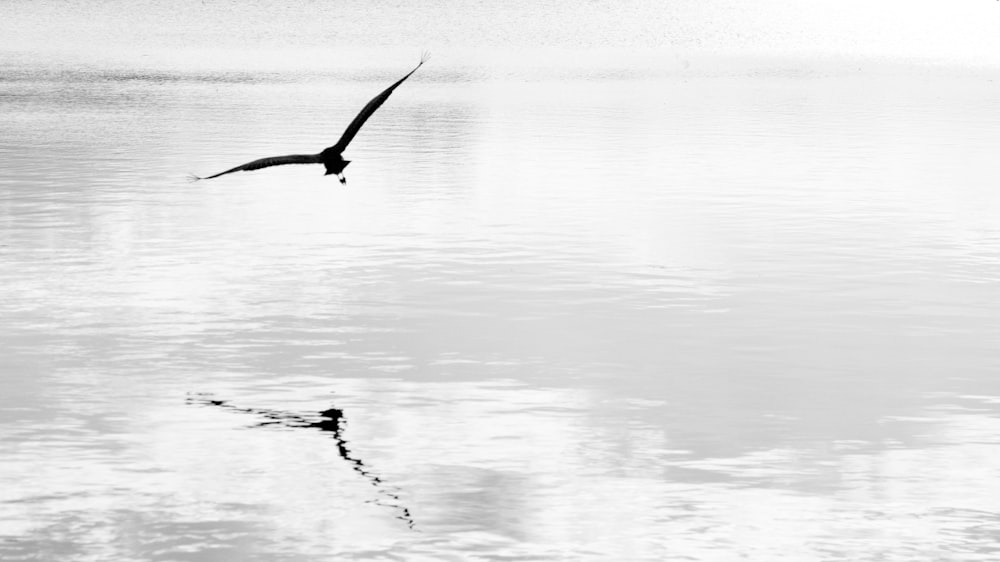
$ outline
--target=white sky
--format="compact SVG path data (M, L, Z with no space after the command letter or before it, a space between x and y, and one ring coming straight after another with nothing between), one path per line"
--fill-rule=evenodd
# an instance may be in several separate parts
M183 6L149 0L82 3L60 0L9 0L0 5L0 51L51 49L70 51L220 47L233 48L409 48L419 46L439 52L449 49L483 50L534 47L648 49L720 54L841 55L952 59L977 62L1000 61L1000 2L993 0L639 0L626 1L596 0L583 3L565 0L544 3L448 0L417 2L365 2L361 0L293 3L252 0L235 4L225 1L186 2Z

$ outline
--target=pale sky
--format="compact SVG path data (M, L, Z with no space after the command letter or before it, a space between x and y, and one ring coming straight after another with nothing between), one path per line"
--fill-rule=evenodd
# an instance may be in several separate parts
M343 2L291 4L260 0L240 3L238 10L230 2L191 2L184 8L148 0L83 4L43 0L5 2L0 20L0 50L112 51L125 56L128 51L191 48L317 48L342 47L389 48L419 46L440 52L459 47L466 51L537 47L645 50L669 50L685 53L903 57L1000 63L1000 2L993 0L938 1L934 0L753 0L656 0L573 2L565 0L538 5L528 2L517 4L485 1L472 4L457 0L386 4L353 0Z

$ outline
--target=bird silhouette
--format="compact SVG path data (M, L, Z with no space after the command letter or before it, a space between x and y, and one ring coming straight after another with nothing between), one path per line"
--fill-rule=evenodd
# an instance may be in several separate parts
M367 103L346 129L337 143L316 154L299 154L261 158L219 173L207 177L191 176L192 181L215 178L227 174L240 171L251 171L274 166L290 164L305 164L322 163L326 169L325 175L336 174L341 183L346 185L346 179L343 174L343 170L351 162L343 158L342 153L372 114L388 99L395 89L407 79L429 59L429 55L424 52L418 65L406 75L383 91Z

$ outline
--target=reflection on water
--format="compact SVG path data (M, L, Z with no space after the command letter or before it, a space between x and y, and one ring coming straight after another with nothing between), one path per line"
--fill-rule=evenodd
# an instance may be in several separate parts
M712 72L650 55L577 61L542 49L519 70L481 58L440 53L372 118L350 148L351 184L345 189L316 169L288 166L188 185L183 178L260 156L308 151L332 143L371 94L406 70L415 52L366 51L362 62L255 65L196 43L206 56L190 63L100 59L79 68L51 54L13 56L0 70L0 383L0 558L7 560L324 560L335 559L728 560L979 560L997 557L999 353L1000 197L997 192L1000 103L990 79L923 69L884 77L878 73Z
M705 457L675 448L665 426L642 421L643 412L669 407L646 399L611 399L597 390L545 388L509 381L431 383L372 378L336 380L334 400L352 417L350 425L337 424L351 456L379 469L378 487L344 460L339 444L307 426L324 422L320 417L291 415L271 406L245 409L267 421L272 414L283 421L263 428L228 408L193 408L176 399L146 400L142 414L111 404L103 421L77 413L60 438L51 420L35 439L19 441L19 456L5 461L5 473L21 465L21 487L5 491L5 560L27 554L154 558L191 549L210 559L280 559L412 557L454 554L539 558L724 559L738 553L756 559L906 560L930 555L935 559L974 559L995 552L994 514L996 409L978 397L950 397L960 408L928 408L922 419L884 419L886 425L918 427L921 443L909 446L891 440L797 443L726 457ZM315 410L324 397L305 397L323 381L286 378L281 388L257 378L257 388L245 387L240 401L285 405L297 411ZM413 529L390 508L386 490L412 513ZM232 382L206 381L210 388L233 387Z
M413 528L414 524L408 508L398 506L399 496L387 490L383 485L383 481L368 468L362 460L352 455L348 446L342 435L345 420L343 411L332 407L319 413L319 421L311 421L297 414L268 409L240 408L221 400L211 399L204 396L188 397L188 403L214 406L244 413L253 414L269 420L258 423L256 427L265 427L276 424L294 428L312 428L331 433L336 443L337 452L343 460L349 463L353 470L372 483L379 491L393 502L388 506L401 511L399 518L407 523L408 527Z

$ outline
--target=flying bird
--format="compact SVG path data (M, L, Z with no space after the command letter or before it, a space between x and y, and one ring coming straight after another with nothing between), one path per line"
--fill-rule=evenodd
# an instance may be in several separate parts
M351 161L343 159L342 153L372 114L388 99L395 89L407 79L428 60L429 56L426 52L416 67L396 82L387 88L367 103L346 129L337 143L316 154L299 154L261 158L234 168L207 177L191 176L192 181L215 178L227 174L240 171L251 171L273 166L289 164L305 164L322 163L326 169L325 175L336 174L341 183L346 185L346 179L342 172Z

